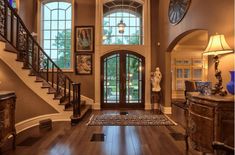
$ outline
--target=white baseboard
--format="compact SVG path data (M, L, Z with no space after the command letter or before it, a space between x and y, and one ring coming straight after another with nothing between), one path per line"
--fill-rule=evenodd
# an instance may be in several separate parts
M101 107L100 103L95 103L92 105L92 109L96 110L100 110L101 108Z
M161 105L160 106L161 112L163 112L165 114L172 114L172 108L170 107L165 107Z
M151 110L151 105L152 107L151 103L145 103L145 110Z
M86 102L86 104L91 105L95 104L94 103L94 100L90 98L83 95L81 95L81 100L85 100Z

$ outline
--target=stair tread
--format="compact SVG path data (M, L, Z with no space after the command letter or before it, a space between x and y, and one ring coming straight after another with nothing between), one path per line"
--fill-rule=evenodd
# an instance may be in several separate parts
M86 106L82 106L81 109L81 116L83 112L87 110L91 109L91 105L84 105ZM66 111L73 111L73 107L71 105L71 107L65 110Z
M81 100L81 106L82 106L86 105L86 101L85 100ZM60 103L60 105L63 105L68 104L68 100L64 100L66 101ZM71 101L72 103L72 98Z

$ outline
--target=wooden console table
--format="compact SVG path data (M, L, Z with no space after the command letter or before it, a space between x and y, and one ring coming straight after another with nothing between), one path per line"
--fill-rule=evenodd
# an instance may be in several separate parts
M14 136L13 137L13 148L15 148L15 140L16 136L15 123L15 106L16 96L14 92L6 91L0 91L0 154L2 153L1 148L2 150L2 147L7 140L10 135Z
M227 96L223 97L219 96L209 96L201 95L197 92L192 93L187 93L188 114L187 129L187 133L192 147L197 150L205 153L209 152L213 152L212 145L213 141L217 141L222 142L233 147L234 147L234 96Z

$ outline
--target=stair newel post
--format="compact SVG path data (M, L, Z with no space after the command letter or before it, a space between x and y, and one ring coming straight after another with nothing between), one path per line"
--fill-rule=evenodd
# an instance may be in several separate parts
M80 101L81 103L80 96L80 82L79 84L73 83L72 82L73 90L73 115L69 118L71 118L71 125L77 125L75 124L79 123L80 115Z
M71 104L71 83L70 79L68 79L69 81L68 88L69 86L68 90L69 88L68 100L69 100L69 104Z
M54 89L54 63L52 63L52 86Z
M78 93L77 91L78 103L78 109L77 109L79 117L80 117L81 113L80 109L81 111L81 88L80 90L81 85L79 82L77 85Z

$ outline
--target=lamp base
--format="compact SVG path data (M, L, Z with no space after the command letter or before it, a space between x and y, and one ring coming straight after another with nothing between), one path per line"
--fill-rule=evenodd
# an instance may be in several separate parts
M218 55L216 55L212 58L214 59L215 67L215 76L217 80L217 82L214 87L213 89L212 87L212 92L210 92L214 95L219 94L221 96L226 96L227 94L226 90L223 89L222 83L222 79L221 72L218 68L219 63L219 59Z
M213 89L212 87L211 94L214 95L219 94L221 96L226 96L227 95L227 91L223 89L219 89L215 87Z

